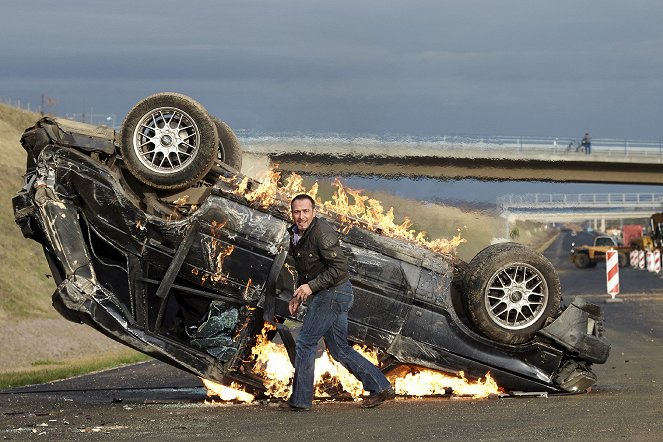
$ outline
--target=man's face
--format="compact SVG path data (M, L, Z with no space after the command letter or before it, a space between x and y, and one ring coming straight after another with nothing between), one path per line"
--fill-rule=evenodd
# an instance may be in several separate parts
M293 201L291 207L291 213L294 221L298 228L301 233L308 228L312 221L315 216L315 210L312 205L311 201L307 199L302 199Z

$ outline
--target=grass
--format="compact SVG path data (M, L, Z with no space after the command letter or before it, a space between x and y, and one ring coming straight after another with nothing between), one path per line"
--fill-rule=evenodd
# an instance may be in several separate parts
M66 363L62 361L57 361L49 359L42 359L34 361L30 365L32 366L43 366L58 365L62 365Z
M151 358L136 351L128 349L109 354L88 356L80 358L58 361L46 359L32 362L32 367L12 372L0 373L0 389L18 387L26 385L37 384L58 380L133 363L149 360Z
M14 221L13 208L11 201L12 197L22 186L22 177L25 171L26 154L19 141L24 129L34 124L40 115L0 104L0 263L0 320L18 320L39 317L56 317L57 313L51 308L50 296L55 288L54 282L45 276L50 273L40 245L33 241L25 239Z

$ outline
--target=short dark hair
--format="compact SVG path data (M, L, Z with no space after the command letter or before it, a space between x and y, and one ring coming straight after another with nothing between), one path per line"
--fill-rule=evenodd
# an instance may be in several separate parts
M295 201L302 200L307 200L311 202L313 210L314 208L315 210L315 201L310 195L306 194L298 194L292 199L290 204L292 210L292 205Z

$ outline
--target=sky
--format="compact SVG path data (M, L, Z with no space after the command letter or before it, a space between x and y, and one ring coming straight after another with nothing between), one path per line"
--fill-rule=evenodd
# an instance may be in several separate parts
M171 90L189 95L234 128L267 131L321 131L348 134L558 136L579 138L587 130L595 138L663 139L663 1L584 0L492 0L324 1L308 0L178 1L0 0L0 99L38 106L42 93L57 100L52 112L62 115L75 113L112 114L118 125L135 102L152 93Z

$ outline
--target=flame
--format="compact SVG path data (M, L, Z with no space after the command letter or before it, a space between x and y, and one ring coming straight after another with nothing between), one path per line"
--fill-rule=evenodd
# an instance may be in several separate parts
M278 345L270 341L267 337L267 333L276 329L273 325L266 323L252 350L252 354L255 358L254 372L262 377L267 396L287 399L291 392L291 383L294 373L294 368L291 363L286 348L282 345Z
M317 197L318 189L318 182L314 183L310 189L306 189L301 176L292 172L285 180L285 184L281 184L281 172L270 169L261 176L259 184L254 188L251 181L247 176L238 181L231 179L224 181L235 185L234 193L243 197L251 203L255 203L264 208L280 205L287 205L291 198L297 194L306 193L314 199L320 213L335 217L343 224L343 232L347 233L353 225L361 226L384 235L417 243L438 253L450 254L455 253L456 248L466 240L461 237L460 231L450 239L441 238L432 240L428 238L426 232L416 232L412 227L413 223L408 217L404 217L404 221L400 224L396 224L393 206L385 211L380 201L362 194L362 190L355 190L345 187L337 177L332 185L337 188L330 201L323 201Z
M207 379L201 378L202 382L208 390L207 393L208 396L218 396L223 401L235 401L247 403L254 402L255 396L242 390L242 386L233 382L230 386L226 386Z
M253 279L249 278L246 285L243 295L243 297L245 300L249 298L249 290L251 289L252 285L252 280Z
M189 199L189 195L185 195L180 197L172 203L173 205L177 206L181 206L186 205Z
M466 379L463 372L460 372L458 377L450 376L440 372L429 369L419 368L403 375L395 377L392 380L396 393L401 395L421 397L426 396L448 394L450 389L454 395L465 396L470 396L474 398L484 398L494 394L499 394L500 390L497 384L488 372L485 381L479 380L473 382Z
M485 380L469 381L461 371L458 376L452 376L431 369L402 366L389 373L388 377L398 395L409 397L419 397L449 394L456 396L469 396L473 398L483 398L502 392L493 378L487 372ZM252 349L252 354L255 359L254 372L263 379L266 395L273 398L287 399L291 393L294 370L284 346L270 341L267 337L268 332L275 330L274 325L266 324ZM357 400L368 393L363 390L362 383L325 352L315 360L315 396L319 398L336 398L345 396ZM203 380L207 388L224 400L250 402L254 399L246 400L242 399L239 393L252 396L248 393L231 389L208 380ZM378 352L355 344L354 348L374 364L378 365ZM230 385L236 389L242 388L234 383Z

